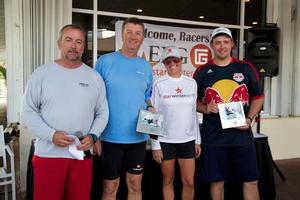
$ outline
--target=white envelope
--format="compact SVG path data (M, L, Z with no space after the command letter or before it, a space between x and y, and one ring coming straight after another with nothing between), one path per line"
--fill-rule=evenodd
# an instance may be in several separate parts
M77 149L77 146L81 144L78 138L79 137L77 137L73 135L67 135L70 137L74 138L75 140L73 144L69 145L69 151L74 158L80 160L84 160L84 151L80 150Z

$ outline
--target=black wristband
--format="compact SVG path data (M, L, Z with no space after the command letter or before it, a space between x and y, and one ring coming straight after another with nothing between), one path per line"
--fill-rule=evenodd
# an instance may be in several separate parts
M149 108L153 108L153 106L151 105L147 105L146 109L148 110Z
M156 140L158 139L158 136L156 135L149 134L150 138Z

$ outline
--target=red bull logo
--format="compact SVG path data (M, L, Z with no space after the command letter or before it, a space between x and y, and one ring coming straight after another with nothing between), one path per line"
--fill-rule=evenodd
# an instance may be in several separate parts
M245 104L249 105L249 95L248 90L246 85L244 84L239 85L238 83L232 80L224 79L226 80L221 80L215 83L212 87L208 87L205 92L205 103L208 104L212 102L219 104L220 103L236 102L241 101L244 106Z
M236 102L241 101L243 105L247 104L248 106L249 100L249 95L248 90L245 84L242 84L240 85L234 90L232 95L229 101L230 102Z
M205 100L206 104L208 104L212 102L219 104L220 103L224 103L224 100L223 99L217 90L213 88L210 87L206 89L205 94Z

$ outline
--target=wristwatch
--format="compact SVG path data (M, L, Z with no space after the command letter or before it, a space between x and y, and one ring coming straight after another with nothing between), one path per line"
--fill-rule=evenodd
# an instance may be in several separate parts
M94 144L97 140L98 139L96 135L92 133L87 134L92 137L93 141Z

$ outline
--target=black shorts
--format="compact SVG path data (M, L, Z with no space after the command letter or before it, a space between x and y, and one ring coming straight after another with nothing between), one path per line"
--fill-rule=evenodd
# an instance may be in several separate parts
M178 158L186 159L191 158L195 158L195 140L184 143L166 143L160 142L161 148L163 154L164 160L170 160Z
M258 169L256 155L255 144L250 144L245 146L229 147L214 147L210 146L202 145L202 150L199 162L199 178L203 181L207 182L226 181L237 181L246 182L253 181L258 179Z
M103 154L102 152L103 172L103 178L109 180L117 179L120 175L122 166L125 168L126 172L133 174L141 174L143 173L145 157L146 149L146 142L130 144L120 144L104 142L102 144Z

